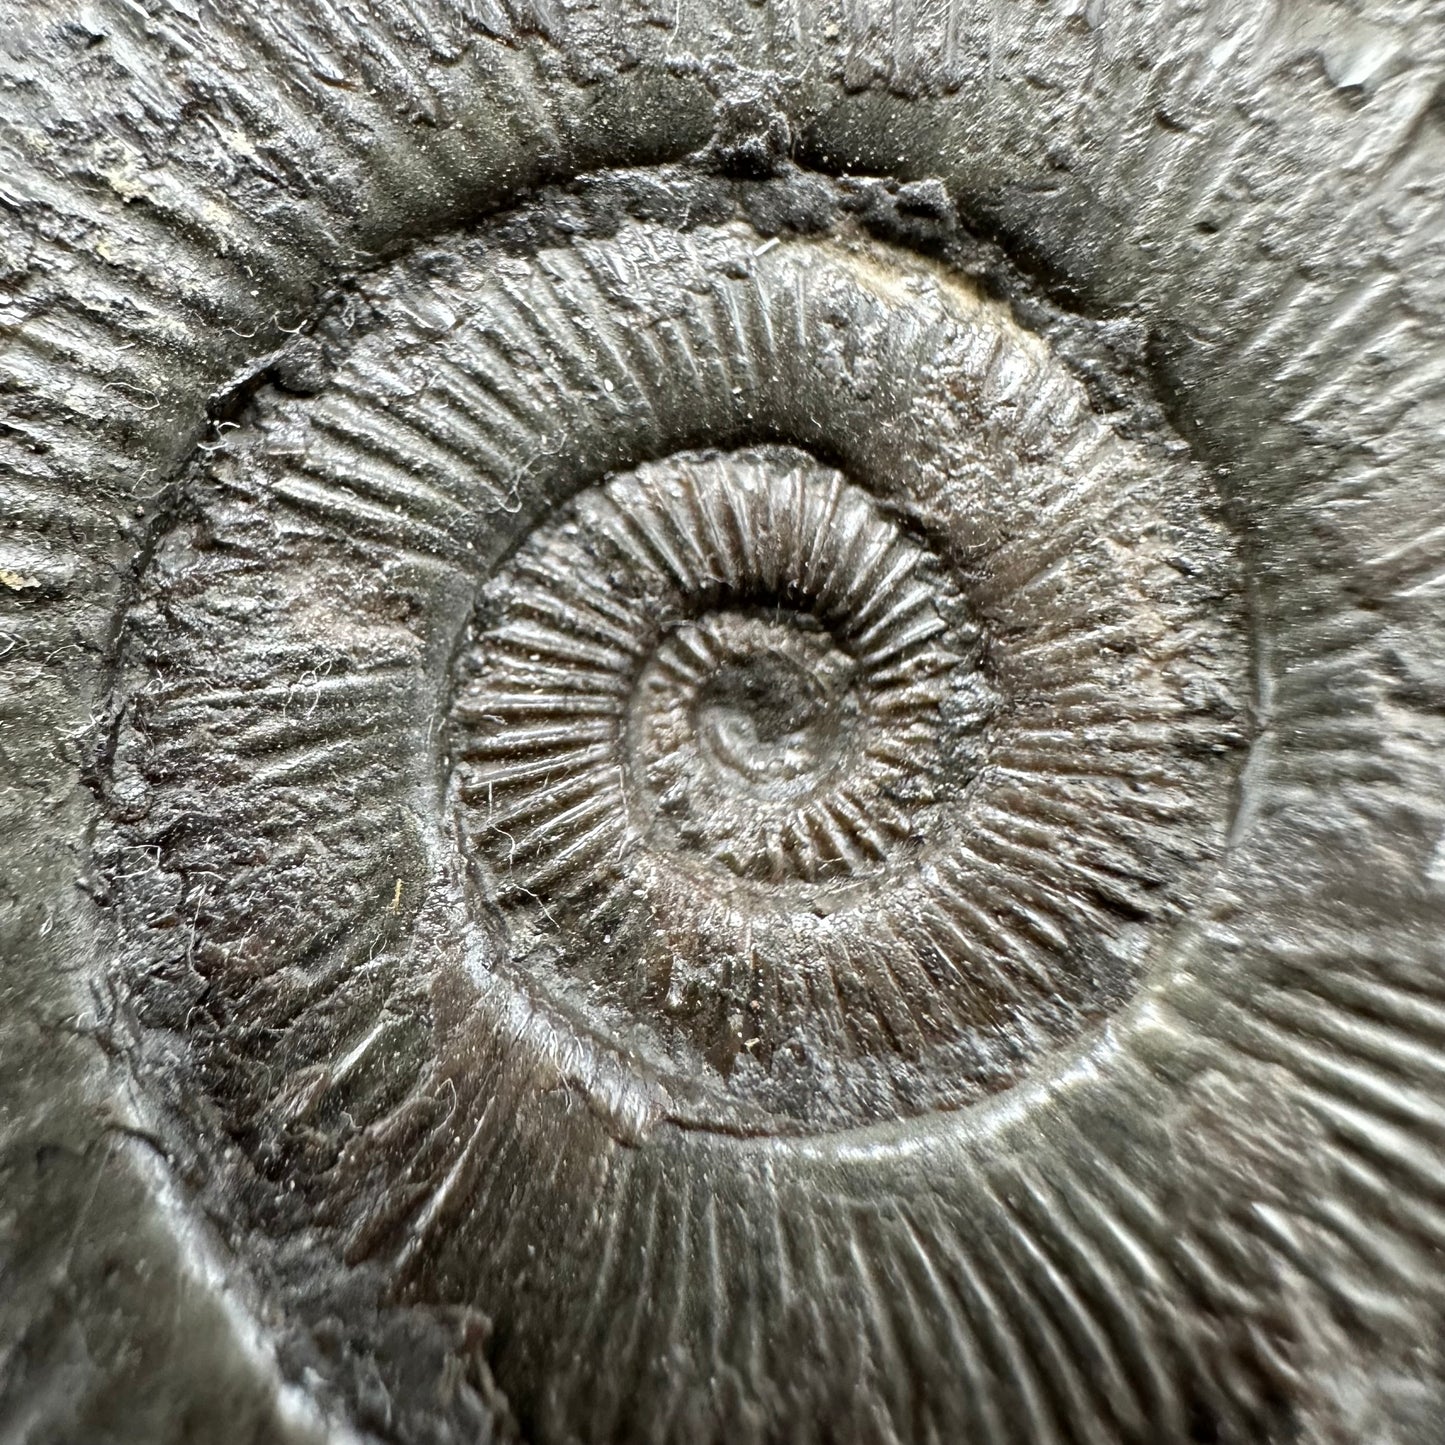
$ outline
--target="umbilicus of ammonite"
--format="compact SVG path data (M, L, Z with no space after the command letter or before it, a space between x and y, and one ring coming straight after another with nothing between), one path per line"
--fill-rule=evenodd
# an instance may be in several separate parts
M1441 421L1442 32L1422 6L611 6L292 0L255 15L156 1L7 10L0 591L7 809L4 1203L15 1281L0 1309L0 1430L27 1440L1257 1442L1431 1440L1442 1416L1436 1287L1441 1215L1442 537L1434 475Z

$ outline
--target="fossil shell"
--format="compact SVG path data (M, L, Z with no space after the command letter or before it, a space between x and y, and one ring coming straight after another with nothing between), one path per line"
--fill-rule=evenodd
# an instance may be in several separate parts
M1029 7L581 7L290 0L253 17L140 5L13 7L4 137L6 392L0 585L6 712L4 1199L13 1238L0 1423L25 1439L485 1439L1412 1440L1436 1418L1442 1042L1439 513L1441 45L1424 7Z

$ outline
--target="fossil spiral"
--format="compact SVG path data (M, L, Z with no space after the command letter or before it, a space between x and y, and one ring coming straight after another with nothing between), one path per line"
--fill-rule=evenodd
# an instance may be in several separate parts
M637 7L291 0L254 16L153 0L11 15L0 183L4 371L0 631L7 828L4 1211L27 1260L0 1311L0 1435L96 1440L236 1439L1154 1442L1428 1438L1440 1396L1442 916L1440 389L1441 43L1424 7L854 5Z

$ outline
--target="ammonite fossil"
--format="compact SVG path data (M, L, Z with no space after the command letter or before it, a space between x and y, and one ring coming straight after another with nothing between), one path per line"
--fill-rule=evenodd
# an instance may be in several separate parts
M147 1L8 8L4 99L0 602L5 819L0 1435L35 1441L1433 1441L1440 1430L1445 814L1439 504L1445 29L1429 5L602 5L291 0L263 11Z

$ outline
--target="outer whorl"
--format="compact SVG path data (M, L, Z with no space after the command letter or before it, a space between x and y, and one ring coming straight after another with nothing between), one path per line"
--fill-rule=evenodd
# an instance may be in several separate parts
M0 1313L0 1433L55 1440L954 1440L1052 1442L1426 1439L1441 1406L1436 1269L1444 1241L1440 536L1434 469L1442 390L1440 42L1425 7L968 7L592 7L287 0L252 18L153 3L10 9L0 189L5 367L0 575L6 956L0 1216L19 1246Z

